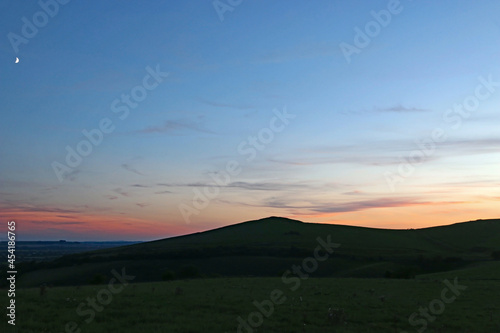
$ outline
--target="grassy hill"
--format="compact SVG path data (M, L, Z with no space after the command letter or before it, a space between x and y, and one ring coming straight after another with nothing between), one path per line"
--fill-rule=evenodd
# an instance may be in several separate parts
M308 223L277 217L272 217L259 220L245 222L199 233L99 251L95 251L84 256L112 258L129 255L159 255L173 253L186 257L192 254L197 256L203 253L224 255L217 250L222 249L230 251L251 253L252 249L257 252L284 253L292 247L302 250L312 251L317 244L317 238L330 235L333 242L342 244L336 253L369 256L381 256L398 257L410 254L433 254L447 256L461 255L470 258L488 257L492 251L500 249L500 220L481 220L431 228L404 230L381 229L339 225Z
M111 270L125 267L137 277L137 281L153 281L178 277L203 276L279 276L293 265L312 255L318 243L318 238L340 244L333 254L314 271L315 276L334 277L385 277L408 278L416 275L464 268L477 263L492 260L492 252L500 250L500 220L480 220L430 228L403 230L380 229L338 225L309 223L278 217L240 223L204 232L126 246L66 256L49 264L35 264L25 267L25 274L21 276L20 283L26 286L35 286L41 283L64 284L82 284L109 277Z

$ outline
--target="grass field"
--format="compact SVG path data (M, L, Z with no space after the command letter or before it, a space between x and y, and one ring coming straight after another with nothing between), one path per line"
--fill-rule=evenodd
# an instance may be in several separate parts
M0 332L44 333L165 332L219 332L274 332L279 333L302 332L361 332L378 333L441 332L500 333L500 261L493 260L500 247L500 220L485 220L417 230L390 230L311 224L279 218L270 218L235 225L203 233L146 243L67 256L53 262L33 265L32 270L23 271L16 283L16 327L9 325L7 315L0 325ZM2 290L0 300L7 306L7 290ZM402 274L408 269L413 270L414 274ZM55 285L44 290L40 285ZM340 242L340 247L333 247L333 242ZM331 236L332 243L323 241ZM6 316L10 310L4 307Z
M238 332L238 317L248 320L250 313L250 321L257 327L242 328L240 332L360 332L380 333L397 332L415 332L427 325L425 332L449 332L500 333L500 280L461 280L458 276L458 283L467 286L441 313L433 316L434 320L425 320L419 315L413 319L419 323L413 326L409 322L409 317L421 307L429 307L432 301L441 298L442 291L446 286L441 279L417 280L361 279L313 278L301 280L300 286L290 283L284 283L281 278L229 278L182 280L166 282L129 284L109 299L104 297L101 311L93 311L86 299L106 295L107 285L50 288L43 297L38 288L18 290L16 297L17 309L15 330L3 320L1 332L54 332L90 332L94 333L115 332ZM284 293L278 298L274 297L280 304L274 304L272 314L269 305L272 290L278 290ZM253 301L263 304L264 311L259 312ZM68 323L70 330L66 331L64 326ZM80 305L80 315L76 312Z

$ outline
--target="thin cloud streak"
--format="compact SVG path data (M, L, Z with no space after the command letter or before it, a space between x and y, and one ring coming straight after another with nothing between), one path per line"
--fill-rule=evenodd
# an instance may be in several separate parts
M151 126L141 130L135 132L137 133L146 134L162 133L163 134L172 134L177 133L184 130L189 130L197 132L205 133L210 134L215 134L214 132L204 128L200 123L197 123L185 121L179 121L169 120L164 122L163 126Z
M290 152L286 155L301 156L300 158L294 157L277 157L267 158L267 161L275 163L301 166L310 165L333 164L354 164L374 166L387 166L400 164L401 162L398 156L404 156L413 151L420 149L417 143L408 141L403 143L401 140L386 140L367 143L360 145L328 146L322 146L299 150L298 152ZM495 154L500 153L500 138L482 138L474 140L457 139L435 144L435 153L430 156L423 157L422 163L432 162L448 157L478 155L479 154Z
M256 107L252 105L241 105L226 103L216 102L201 98L198 98L197 101L204 104L215 107L222 108L227 108L243 110L255 109Z
M122 164L121 167L126 170L130 172L134 173L138 175L144 176L144 174L143 174L134 168L127 164Z
M232 182L226 185L218 185L212 182L179 183L159 183L156 185L167 187L188 187L186 188L194 187L198 188L203 187L211 187L215 186L223 188L234 188L246 190L257 191L276 191L306 189L316 188L319 186L308 184L307 182L293 183L265 182L249 182L239 181L237 182ZM333 185L329 184L330 188Z
M381 112L390 112L401 113L428 112L431 110L412 107L406 107L400 104L391 107L381 108L376 108L376 111Z
M310 215L316 213L327 213L331 214L355 212L379 208L392 208L416 206L427 206L431 205L435 206L444 205L458 205L472 203L468 201L428 201L410 197L404 198L382 198L349 202L327 203L317 203L311 202L308 204L292 204L290 198L279 198L273 197L258 203L239 202L226 200L219 200L219 202L226 204L238 205L252 207L268 208L289 210L295 215Z

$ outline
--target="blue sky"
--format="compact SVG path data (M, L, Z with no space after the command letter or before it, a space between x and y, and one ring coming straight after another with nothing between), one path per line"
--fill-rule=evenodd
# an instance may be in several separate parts
M204 230L245 220L277 215L315 222L398 228L431 226L479 218L497 217L499 145L500 57L500 4L496 1L274 1L243 1L220 17L212 1L122 2L22 2L1 0L0 96L2 101L0 131L0 215L3 220L17 220L24 239L117 239L146 240ZM98 128L102 119L109 119L114 127L75 168L58 178L53 168L54 161L64 164L67 145L73 149L85 138L81 131ZM168 73L122 121L113 110L112 102L141 89L148 68ZM342 42L355 46L356 28L366 33L366 25L380 26L367 45L347 59L341 48ZM428 142L437 128L446 135L424 159L408 166L403 158L424 153L415 141ZM13 33L23 39L23 22L43 19L48 19L26 43L12 45ZM229 161L237 161L240 171L219 187L210 175L222 175ZM251 148L249 137L260 135L267 140L251 160L238 147ZM456 104L473 103L477 88L485 96L464 117L452 111ZM266 137L276 113L285 113L292 115L282 130ZM379 13L397 7L386 27L376 23L372 12ZM194 208L193 197L207 189L218 194ZM192 207L189 219L180 207ZM43 6L54 15L43 14Z

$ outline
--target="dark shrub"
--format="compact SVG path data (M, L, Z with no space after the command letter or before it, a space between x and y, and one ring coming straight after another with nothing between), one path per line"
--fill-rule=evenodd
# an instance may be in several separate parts
M492 258L495 260L500 260L500 251L496 251L492 252Z
M199 271L195 266L189 265L188 266L184 266L180 269L179 274L178 274L180 278L197 278L201 276L200 272Z
M97 272L89 281L89 283L95 285L104 284L106 280L106 276L102 274L98 273Z
M163 281L167 281L174 280L175 278L175 273L169 270L165 271L162 275L162 279Z

